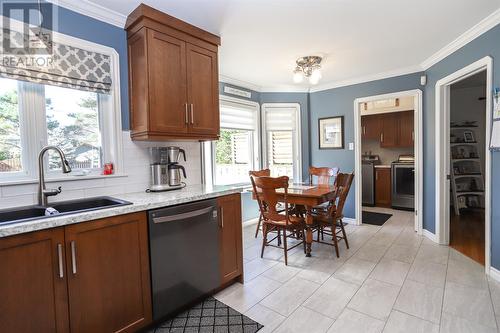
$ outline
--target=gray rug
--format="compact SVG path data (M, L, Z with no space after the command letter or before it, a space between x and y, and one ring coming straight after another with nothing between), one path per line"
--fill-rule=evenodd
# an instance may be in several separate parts
M150 332L159 333L175 332L184 333L254 333L260 330L263 326L221 302L212 297L210 297L190 309L185 311L174 318L170 319L159 325Z

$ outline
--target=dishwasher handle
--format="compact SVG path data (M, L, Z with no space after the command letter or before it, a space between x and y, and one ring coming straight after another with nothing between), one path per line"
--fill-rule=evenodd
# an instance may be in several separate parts
M152 219L153 223L158 224L169 222L177 221L185 219L187 219L206 214L214 210L216 208L212 206L213 207L209 207L184 213L183 213L172 215L161 216L155 217L154 213Z

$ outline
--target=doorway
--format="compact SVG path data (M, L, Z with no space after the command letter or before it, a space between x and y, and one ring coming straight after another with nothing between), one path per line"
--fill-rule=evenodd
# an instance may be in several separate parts
M436 136L438 140L436 152L436 186L437 190L436 205L436 236L441 244L447 244L483 265L488 275L490 267L490 188L491 168L489 144L491 117L491 107L492 61L491 57L486 57L436 82Z
M355 123L355 165L356 181L355 185L356 207L356 224L367 223L362 220L368 221L368 214L363 215L363 211L372 212L378 212L391 215L393 208L407 210L414 216L414 230L422 235L422 202L421 197L423 185L421 176L422 164L422 92L418 90L412 90L355 99L354 103ZM372 192L372 198L367 194Z

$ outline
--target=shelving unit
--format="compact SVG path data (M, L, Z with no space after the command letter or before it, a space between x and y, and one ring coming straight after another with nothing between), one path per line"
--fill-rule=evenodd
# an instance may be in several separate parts
M455 214L460 216L460 209L473 208L479 208L484 197L484 179L482 170L477 141L469 142L462 142L464 136L464 132L468 131L472 132L474 137L476 136L475 130L478 126L451 126L450 131L451 149L450 153L451 163L451 189Z

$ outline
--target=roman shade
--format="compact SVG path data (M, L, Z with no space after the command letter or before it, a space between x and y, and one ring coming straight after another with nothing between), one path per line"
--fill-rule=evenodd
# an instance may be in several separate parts
M11 55L3 55L0 65L0 77L58 86L75 89L95 92L107 94L111 92L112 79L111 78L111 61L110 56L96 52L58 43L51 43L52 47L52 55L38 55L22 49ZM6 50L3 46L4 41L8 41L11 47L21 48L28 43L30 36L21 33L13 30L3 29L4 36L10 36L0 40L2 50Z
M292 107L273 107L264 109L264 114L267 145L268 161L270 165L293 164L293 157L295 152L293 144L294 136L296 135L297 125L297 109Z

